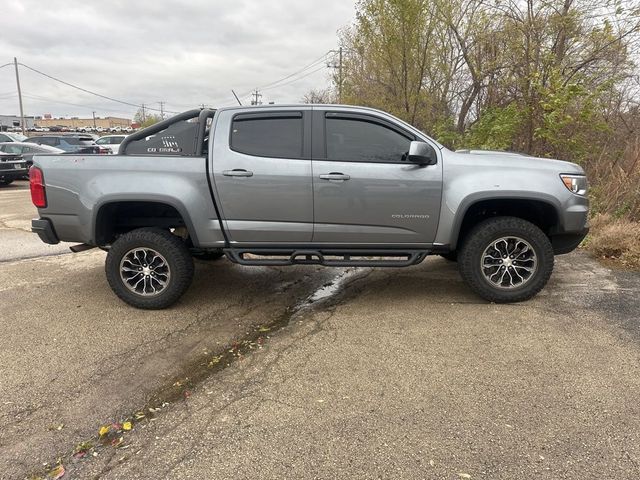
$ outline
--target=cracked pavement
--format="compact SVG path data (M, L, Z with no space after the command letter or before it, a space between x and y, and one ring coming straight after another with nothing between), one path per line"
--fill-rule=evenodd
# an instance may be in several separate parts
M166 478L337 478L634 479L640 477L640 329L639 274L607 270L580 251L560 258L549 286L534 300L518 305L489 305L468 292L453 264L433 257L421 265L404 269L246 268L225 262L198 263L196 278L190 291L176 307L162 312L140 312L123 305L109 292L102 270L104 252L94 252L6 262L0 266L0 296L3 302L3 348L0 352L1 390L0 468L8 478L20 478L61 457L69 478L137 479ZM281 330L265 332L266 341L191 387L188 397L172 402L151 418L135 423L132 431L123 435L123 448L100 447L83 459L74 459L68 454L79 441L96 440L99 425L120 420L143 406L161 387L189 374L190 362L248 335L253 326L291 317ZM318 295L334 279L340 287ZM64 422L62 430L47 428Z

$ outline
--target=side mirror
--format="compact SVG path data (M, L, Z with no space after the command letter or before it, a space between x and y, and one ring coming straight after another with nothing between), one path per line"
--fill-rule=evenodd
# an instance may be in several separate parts
M409 162L415 163L421 165L433 165L437 164L437 155L435 149L430 145L424 142L416 141L411 141L410 146L408 157Z

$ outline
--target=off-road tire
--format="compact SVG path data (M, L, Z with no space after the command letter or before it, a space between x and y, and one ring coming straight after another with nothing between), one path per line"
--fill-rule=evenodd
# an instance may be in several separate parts
M193 260L189 251L182 239L167 231L156 228L140 228L127 233L119 237L111 246L106 257L105 268L107 280L114 293L123 301L137 308L154 310L167 308L178 300L188 288L191 283L194 272ZM129 290L120 276L120 263L126 254L136 248L150 248L161 254L167 261L171 274L167 284L161 292L154 296L146 297Z
M192 257L198 260L207 261L215 261L220 259L224 257L224 252L221 250L217 251L199 252L191 252Z
M531 223L515 217L494 217L480 223L471 230L464 240L462 246L459 250L458 261L459 270L463 279L473 291L485 300L496 303L510 303L524 301L533 297L545 287L552 273L554 265L554 253L550 240L538 227ZM491 243L502 237L516 236L529 243L535 252L538 263L537 269L530 279L520 287L511 289L501 289L491 284L483 275L481 265L483 253Z

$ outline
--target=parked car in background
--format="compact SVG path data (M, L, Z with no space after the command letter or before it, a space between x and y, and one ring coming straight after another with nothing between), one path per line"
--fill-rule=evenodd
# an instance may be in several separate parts
M111 150L103 146L96 145L90 145L81 147L77 150L70 152L63 152L66 154L111 154Z
M108 135L98 138L95 143L98 145L109 149L112 154L118 154L120 145L127 136L128 135Z
M28 175L28 170L27 165L21 155L9 154L0 152L0 186L5 186L10 184L15 180Z
M40 145L28 142L2 142L0 145L0 152L17 155L21 155L24 159L29 167L33 164L33 156L36 154L60 154L65 152L62 149L46 145Z
M20 142L24 141L27 137L21 134L17 133L4 132L0 132L0 142Z
M41 145L46 145L58 148L69 153L110 153L109 149L103 148L96 145L93 136L80 134L72 135L44 135L31 137L26 140L26 142ZM84 147L93 147L88 149Z

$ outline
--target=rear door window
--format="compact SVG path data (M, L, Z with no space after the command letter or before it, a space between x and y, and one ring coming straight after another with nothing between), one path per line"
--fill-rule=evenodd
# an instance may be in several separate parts
M54 137L42 137L38 139L37 143L51 146L55 146L60 144L58 138Z
M295 159L303 158L303 117L301 112L272 112L268 114L239 114L233 118L230 142L231 149L237 152L249 155L256 156Z

